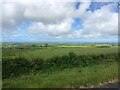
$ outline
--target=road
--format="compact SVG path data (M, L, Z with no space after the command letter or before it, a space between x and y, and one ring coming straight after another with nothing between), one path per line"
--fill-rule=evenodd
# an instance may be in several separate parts
M97 87L101 88L118 88L120 86L120 82L116 82L114 83L110 83L103 85Z

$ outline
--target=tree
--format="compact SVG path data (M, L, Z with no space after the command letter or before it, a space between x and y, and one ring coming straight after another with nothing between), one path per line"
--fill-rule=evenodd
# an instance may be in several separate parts
M47 50L48 45L47 42L45 45L45 46Z

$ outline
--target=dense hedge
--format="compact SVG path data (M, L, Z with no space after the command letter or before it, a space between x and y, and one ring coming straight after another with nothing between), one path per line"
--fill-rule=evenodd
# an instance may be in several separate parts
M35 73L35 72L39 71L44 72L49 72L49 73L55 70L61 70L65 68L80 67L85 67L89 65L96 64L104 63L107 62L111 62L117 60L118 60L118 55L116 54L111 54L103 55L105 54L95 55L79 55L81 56L74 54L76 53L71 52L67 55L54 57L50 59L45 60L45 59L40 58L30 61L24 58L20 58L22 57L7 59L3 59L2 64L2 73L3 79L11 77L20 75L25 74L31 72Z

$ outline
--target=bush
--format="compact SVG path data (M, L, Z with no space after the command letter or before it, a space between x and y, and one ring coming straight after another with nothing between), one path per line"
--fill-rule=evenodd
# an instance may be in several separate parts
M38 70L42 70L43 69L43 65L44 59L40 58L38 58L36 59L31 61L31 62L30 66L31 70L35 71Z
M77 56L76 55L74 52L70 52L69 54L69 58L72 60L76 59Z
M2 72L3 76L2 74L3 78L7 78L11 76L16 76L20 75L29 71L30 67L28 66L30 66L30 62L24 58L18 57L20 58L10 59L9 60L7 59L2 61Z
M98 64L106 62L110 62L114 60L118 61L118 55L116 54L110 54L102 55L104 54L96 55L81 55L79 56L72 52L71 52L67 55L66 55L59 57L61 56L56 56L50 59L45 60L41 58L38 58L34 60L30 61L26 59L21 57L15 58L3 58L2 65L2 69L3 79L15 76L17 76L27 73L31 72L33 73L37 71L47 72L51 72L55 70L61 70L65 68L82 67L80 68L95 64Z

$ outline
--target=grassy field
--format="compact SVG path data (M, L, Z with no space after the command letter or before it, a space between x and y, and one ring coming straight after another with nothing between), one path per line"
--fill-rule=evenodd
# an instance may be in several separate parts
M96 65L83 68L76 68L70 69L66 69L62 71L56 71L52 73L46 73L42 74L38 72L39 73L35 74L32 73L28 75L23 75L20 77L16 78L12 78L3 80L3 87L10 88L59 88L63 87L63 88L80 87L84 86L99 85L100 83L104 83L104 82L116 79L119 79L117 78L118 76L118 66L116 62L112 62L114 63L104 64Z
M3 53L3 57L15 57L19 56L24 57L27 59L31 60L37 58L50 58L55 56L59 56L66 55L70 52L73 52L78 55L92 55L101 54L116 53L118 52L118 47L104 48L88 47L84 47L86 48L56 48L40 49L32 49L26 50L22 49L24 50L18 49L11 49L13 50L9 49L4 49L2 55Z
M50 58L54 56L59 56L66 55L70 52L73 52L77 54L78 55L89 55L93 54L91 55L98 54L104 54L113 53L117 53L117 51L118 53L117 48L94 48L89 47L85 48L54 48L56 49L52 48L49 49L45 50L47 49L41 50L37 50L29 52L31 51L29 51L22 54L20 56L27 58L29 58L30 61L31 59L40 57L43 58Z
M2 55L3 53L3 76L6 76L3 80L3 88L52 88L60 87L58 88L75 87L89 86L96 85L112 80L117 80L118 78L118 66L117 62L118 62L117 58L118 48L117 46L105 47L96 47L96 45L92 44L84 46L80 45L58 45L60 44L55 45L53 44L52 46L46 47L38 48L40 47L28 48L23 48L19 49L15 48L3 48ZM4 45L7 46L14 46L11 44L9 45ZM27 44L27 45L31 47L31 45L31 44ZM36 46L36 44L34 45L32 43L32 47L33 46ZM7 73L9 75L11 75L6 77ZM39 46L39 44L38 43L37 46Z

